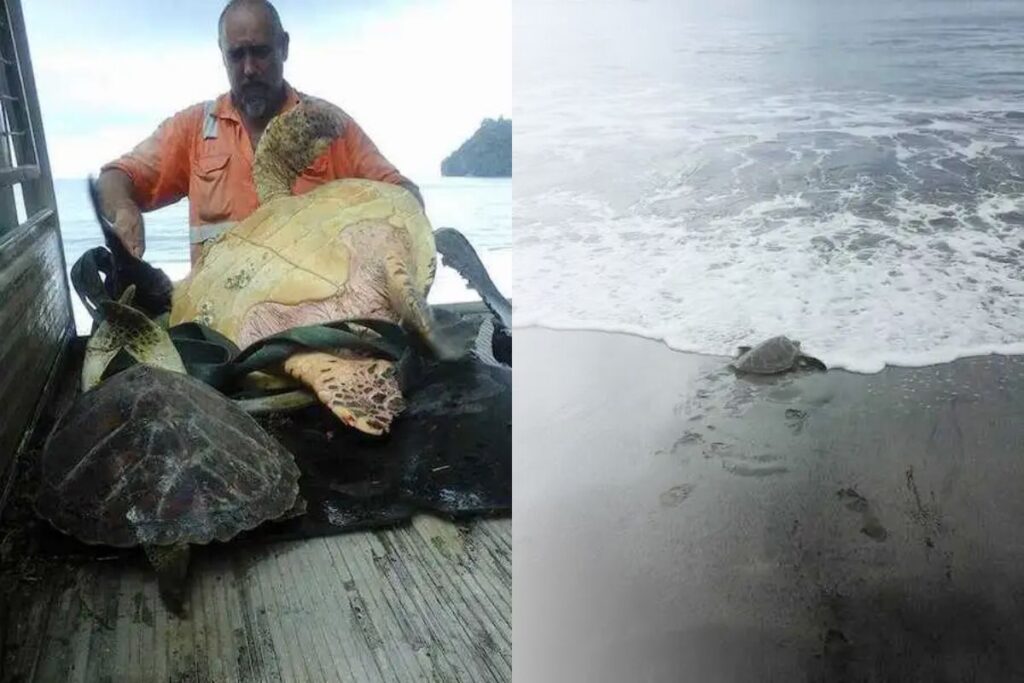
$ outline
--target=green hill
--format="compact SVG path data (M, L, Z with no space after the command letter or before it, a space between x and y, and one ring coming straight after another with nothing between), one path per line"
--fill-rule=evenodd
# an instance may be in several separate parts
M441 168L441 176L496 177L512 177L512 120L500 117L496 119L485 119L478 130L452 154L442 161Z

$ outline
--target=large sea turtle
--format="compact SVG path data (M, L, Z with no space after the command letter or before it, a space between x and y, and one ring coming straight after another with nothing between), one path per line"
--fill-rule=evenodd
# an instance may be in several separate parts
M826 366L820 360L804 354L800 351L800 342L792 340L784 336L775 336L753 347L745 346L739 347L737 357L731 364L735 370L742 373L763 374L776 374L797 369L808 369L827 370Z
M403 324L440 357L452 357L465 350L441 337L425 299L435 272L435 242L430 224L413 194L398 185L359 179L336 180L296 197L289 192L298 173L318 157L345 124L344 114L321 100L305 97L302 102L270 123L255 152L253 173L261 207L217 239L202 255L189 276L175 287L170 324L194 320L213 328L242 347L288 328L342 319L375 318ZM297 353L283 363L282 372L306 385L345 423L370 434L383 434L404 405L395 370L391 362L342 350L330 353L315 351Z
M175 612L181 609L190 545L227 540L266 521L302 511L303 501L298 496L299 470L291 455L233 402L200 381L188 376L166 332L143 314L129 307L134 288L130 286L120 301L102 302L100 314L103 320L87 345L81 396L49 435L40 458L40 487L35 503L36 512L59 530L87 543L121 547L142 546L157 573L162 596ZM109 362L122 350L140 362L103 380Z
M229 540L241 532L298 509L298 470L291 455L249 417L210 387L188 376L140 363L108 379L80 399L48 438L40 460L41 484L35 506L37 513L59 530L87 543L123 547L142 546L156 571L162 595L173 610L180 610L190 545Z

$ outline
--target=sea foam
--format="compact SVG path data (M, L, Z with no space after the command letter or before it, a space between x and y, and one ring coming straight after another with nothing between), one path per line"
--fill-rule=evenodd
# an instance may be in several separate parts
M970 355L1024 351L1024 120L1017 108L1024 93L1024 74L996 74L1006 53L1024 49L1024 10L1008 6L914 3L814 15L819 23L802 21L810 6L798 0L768 11L732 12L728 7L684 8L666 0L603 3L600 8L532 3L519 28L514 216L517 230L512 291L516 325L627 332L661 340L679 350L725 355L776 334L788 334L831 366L872 373L888 365L927 365ZM970 33L948 35L950 25L969 27Z

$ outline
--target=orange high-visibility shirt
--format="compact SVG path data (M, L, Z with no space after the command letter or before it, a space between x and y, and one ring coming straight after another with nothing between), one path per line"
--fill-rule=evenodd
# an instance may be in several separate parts
M142 211L151 211L173 203L187 196L190 204L189 219L193 263L198 255L200 243L217 235L232 224L249 216L260 205L252 175L253 147L240 115L232 103L230 94L223 94L213 101L194 105L165 120L152 135L127 154L103 167L120 169L130 177L133 185L133 198ZM293 185L293 194L301 194L334 179L356 177L415 187L381 153L355 121L338 109L344 123L342 132L321 156L302 172ZM298 104L300 95L286 83L286 101L283 112Z

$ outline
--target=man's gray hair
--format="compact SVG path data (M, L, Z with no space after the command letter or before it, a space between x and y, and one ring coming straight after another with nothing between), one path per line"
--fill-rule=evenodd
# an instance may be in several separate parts
M274 37L276 41L280 41L283 37L285 32L277 10L269 0L230 0L226 5L220 15L218 22L218 42L222 40L225 18L229 11L240 6L259 6L265 9L271 21Z

